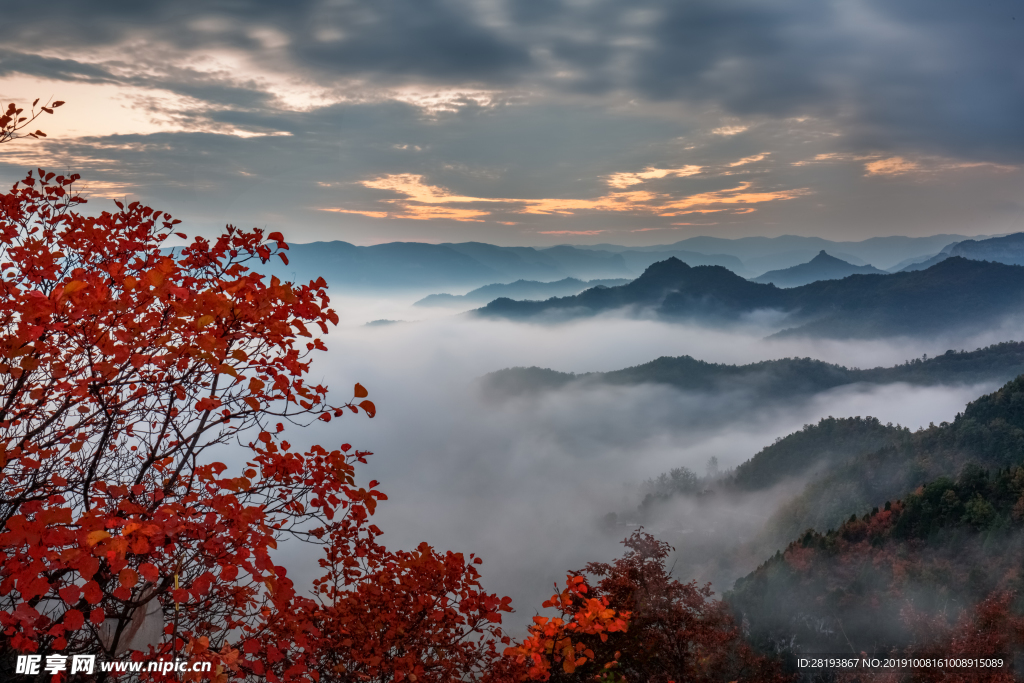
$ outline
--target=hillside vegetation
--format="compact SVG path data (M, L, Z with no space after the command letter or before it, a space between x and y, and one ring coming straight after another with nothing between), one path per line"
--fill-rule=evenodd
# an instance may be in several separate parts
M958 477L936 477L899 500L886 501L861 516L853 515L825 533L809 530L738 583L727 598L745 622L752 641L768 651L827 652L881 652L917 645L925 633L952 626L963 614L993 595L1019 596L1024 584L1024 468L1017 464L990 470L971 462L962 468ZM1006 605L1017 614L1024 612L1024 602L1017 596Z

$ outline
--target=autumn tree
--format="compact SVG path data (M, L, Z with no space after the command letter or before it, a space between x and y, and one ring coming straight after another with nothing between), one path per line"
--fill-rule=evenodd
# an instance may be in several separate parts
M617 669L620 652L601 662L592 648L594 642L608 643L609 634L626 632L631 614L610 608L608 596L589 596L590 589L583 577L570 573L566 580L566 587L542 603L542 608L555 608L559 615L555 617L535 616L524 641L505 649L506 660L496 667L488 682L496 683L517 680L545 681L552 680L620 680Z
M0 197L0 511L0 625L3 649L22 652L101 653L112 659L122 654L134 620L155 600L166 615L168 635L157 649L219 659L232 670L291 677L304 673L280 667L290 648L308 646L309 632L296 632L291 640L267 644L262 635L287 631L278 622L295 616L295 593L285 569L271 559L270 552L287 533L314 538L323 524L351 518L345 542L354 547L364 537L366 512L382 495L374 486L356 487L353 466L368 455L348 447L295 449L283 436L285 426L340 417L346 410L374 415L375 408L358 384L352 402L330 405L326 387L306 382L311 353L325 346L310 332L338 322L321 279L299 287L256 274L249 268L287 250L281 235L231 229L212 242L198 237L182 250L161 248L178 220L135 203L89 218L74 210L83 200L72 191L77 178L39 171ZM207 451L233 443L243 465L231 469L209 457Z
M133 619L153 600L159 600L173 625L168 650L228 648L228 633L242 644L293 597L289 580L268 554L281 535L381 496L353 486L352 464L366 455L349 449L294 449L281 437L284 425L341 415L344 408L373 414L373 404L328 406L325 387L306 383L310 352L324 347L307 326L323 330L338 317L328 304L323 280L297 287L253 274L248 266L286 248L281 236L230 229L213 243L200 238L175 253L161 248L177 220L136 203L89 218L73 210L84 201L72 192L76 177L39 172L0 197L0 393L0 524L0 620L7 646L21 651L102 652L112 658L119 654ZM208 448L249 438L250 460L236 473L204 456Z
M531 630L532 639L508 654L533 655L534 666L529 673L536 680L566 681L609 680L645 681L654 683L750 681L767 682L787 680L776 663L755 654L744 642L725 604L713 598L709 587L674 580L664 566L672 547L648 534L638 530L622 542L628 551L613 563L592 563L569 577L569 589L547 602L565 612L605 623L605 628L578 629L579 635L566 642L566 634L558 633L547 641L538 638L549 621L539 621ZM563 666L556 666L546 658L560 659ZM589 661L594 665L580 668Z
M355 467L370 455L347 444L298 446L288 440L288 429L360 412L372 417L377 409L359 383L348 401L331 403L325 386L308 381L313 353L326 350L319 336L338 323L322 278L299 286L257 272L273 257L288 263L283 235L230 227L213 241L198 236L182 248L165 246L179 220L135 202L92 217L81 214L75 174L63 176L38 170L0 196L0 659L19 653L100 655L103 660L178 657L215 663L215 681L488 681L560 680L713 681L729 675L771 681L777 672L744 648L724 608L704 589L670 579L663 565L669 548L640 532L626 540L627 555L613 564L589 564L544 604L559 616L535 618L522 643L512 643L499 628L510 601L482 590L477 556L437 551L424 543L412 551L387 550L370 518L384 495L374 482L357 485ZM322 575L309 595L298 590L272 552L285 538L323 545ZM15 108L3 125L7 141L31 119ZM150 641L138 638L149 614L157 614L158 632Z

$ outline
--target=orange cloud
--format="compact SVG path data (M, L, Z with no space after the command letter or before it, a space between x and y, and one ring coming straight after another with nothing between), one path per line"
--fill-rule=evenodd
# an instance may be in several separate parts
M662 206L659 215L664 216L675 216L694 212L693 208L712 205L731 204L755 204L794 199L810 193L808 188L770 192L748 192L752 182L742 182L737 187L692 195L680 200L669 202ZM756 209L750 208L745 213L749 213Z
M410 201L426 204L465 203L474 202L506 202L510 200L470 197L454 195L444 188L425 184L422 175L410 174L393 174L372 180L362 181L361 184L369 188L394 191L406 195L408 200L385 200L392 203L399 201Z
M865 176L881 176L914 175L921 177L941 172L974 169L982 169L999 172L1015 171L1017 167L987 162L961 162L934 157L925 157L913 162L902 157L892 157L871 161L865 164Z
M901 157L893 157L886 159L881 159L869 162L865 164L866 175L898 175L921 169L918 163L905 160Z
M336 208L322 208L318 210L330 212L356 214L376 218L386 218L390 216L389 212L383 211L369 211L355 210Z
M762 153L760 154L744 158L732 163L726 165L729 167L735 167L747 164L756 162L762 160L771 153Z
M838 153L823 153L817 155L811 159L792 162L792 166L803 166L817 163L833 161L862 160L876 158L872 156L862 157L850 154Z
M671 176L678 177L683 177L697 174L701 172L702 166L688 165L677 169L661 169L649 167L642 172L634 173L623 172L610 175L607 179L608 186L618 188L625 188L652 179L658 179Z
M915 179L926 179L945 172L979 169L995 172L1006 172L1018 170L1020 167L986 162L963 162L935 156L921 156L913 159L909 159L901 156L885 157L877 153L861 155L845 153L822 153L810 159L793 162L792 166L803 166L831 162L864 162L865 177L886 177L905 176Z
M387 211L343 208L324 208L320 210L363 215L376 218L399 218L419 220L444 219L481 222L491 211L467 205L483 203L504 205L506 212L536 215L572 215L582 212L625 212L669 217L690 214L727 212L738 215L754 212L756 208L750 205L793 199L809 193L807 188L769 192L751 192L752 182L744 182L734 187L677 198L668 194L639 190L611 192L593 199L555 198L528 199L514 198L488 198L457 195L442 187L427 184L421 174L393 174L361 182L362 186L393 192L402 196L379 200L395 208ZM684 169L650 169L632 177L659 178L698 167L684 167ZM591 232L558 231L544 234L598 234Z
M645 191L616 192L594 199L557 199L519 200L525 204L520 213L547 215L552 214L570 215L579 211L610 211L617 212L640 211L648 211L652 209L651 203L660 199L661 195Z
M320 210L341 213L352 213L377 218L409 219L414 220L448 219L458 221L479 222L491 212L473 208L461 208L441 205L450 204L485 202L504 202L509 200L470 197L454 195L444 188L426 184L422 175L412 174L392 174L375 179L360 182L366 187L392 191L406 197L386 199L382 202L396 206L395 211L379 211L336 208L324 208Z

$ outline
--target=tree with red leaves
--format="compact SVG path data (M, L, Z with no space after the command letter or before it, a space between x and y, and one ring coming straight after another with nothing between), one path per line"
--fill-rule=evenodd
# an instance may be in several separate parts
M665 560L673 548L643 531L637 531L623 541L627 554L612 563L592 563L570 577L570 582L577 587L558 603L565 611L593 613L596 600L604 608L604 618L620 617L624 623L611 622L615 627L582 633L572 647L575 652L584 652L595 667L548 667L530 672L535 680L583 681L596 679L654 682L722 682L740 680L773 683L787 680L776 663L755 654L743 641L724 602L711 599L710 587L676 581L666 570ZM557 647L547 651L557 655Z
M351 668L386 681L483 666L501 635L494 627L509 602L480 592L475 569L458 554L440 555L424 545L412 553L388 553L374 541L380 531L367 522L382 494L373 481L363 488L355 483L355 465L370 455L348 446L296 448L284 438L285 427L377 410L358 383L352 401L328 404L326 387L306 381L312 353L326 348L310 331L338 323L321 279L300 286L259 275L252 268L277 255L287 264L282 234L229 229L213 242L198 237L181 250L162 247L179 220L136 203L89 218L75 210L84 200L73 192L77 178L38 171L0 198L0 659L19 653L95 654L106 660L164 656L212 660L217 679L313 680ZM318 585L323 604L299 594L270 552L288 535L326 544L328 573ZM137 642L139 626L154 613L162 630L152 643ZM213 460L217 452L233 457L234 467ZM435 667L448 657L466 662Z
M627 631L630 614L610 608L608 596L588 597L590 590L583 576L568 574L565 589L555 594L541 605L545 608L556 608L561 614L557 617L536 616L528 630L529 634L523 643L507 648L505 654L515 662L503 668L495 680L523 680L546 681L551 679L560 680L564 677L582 676L586 679L618 680L619 676L616 670L619 653L601 665L591 646L595 638L602 643L608 643L609 634Z

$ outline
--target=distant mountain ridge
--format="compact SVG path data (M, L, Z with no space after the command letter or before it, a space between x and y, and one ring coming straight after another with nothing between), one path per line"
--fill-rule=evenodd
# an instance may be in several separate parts
M984 239L969 239L949 244L940 252L927 259L912 263L902 268L900 272L926 269L952 256L957 256L973 260L989 261L1012 265L1024 265L1024 232Z
M991 261L1014 265L1024 265L1024 231L1009 235L981 240L970 239L959 242L948 251L950 256L961 256L969 259Z
M757 283L770 284L785 288L794 287L822 280L836 280L857 274L881 274L885 272L870 265L855 265L830 255L823 249L811 261L786 269L770 271L750 280Z
M541 316L578 317L626 307L648 308L665 320L738 321L743 315L767 308L785 313L783 334L844 338L858 338L922 334L995 323L1008 314L1024 312L1024 267L951 257L923 271L890 274L852 275L840 280L825 280L787 289L748 281L723 268L711 266L691 267L674 258L654 264L638 278L625 286L587 290L577 295L541 302L527 302L499 299L476 311L477 315L524 319Z
M574 383L580 384L635 385L647 383L666 384L685 391L717 392L747 390L765 399L804 397L833 388L855 383L886 384L900 382L916 385L963 384L990 381L1004 382L1024 373L1024 342L1005 342L970 352L949 351L937 357L911 360L901 365L863 369L851 368L808 358L788 358L741 365L716 364L695 359L690 356L662 357L644 364L611 372L576 374L535 367L503 369L486 375L481 380L482 388L491 397L500 398L562 388Z
M471 291L464 295L455 295L444 293L428 295L413 305L424 307L452 307L479 304L484 304L498 298L504 297L516 300L543 300L553 297L573 295L592 287L603 287L618 286L628 283L629 279L604 279L585 281L574 278L566 278L553 282L542 282L526 280L520 280L507 284L489 284Z
M561 245L554 247L506 247L480 242L432 244L413 242L395 242L361 247L340 240L290 244L290 265L270 262L262 270L287 280L305 280L323 276L330 284L359 291L368 289L438 291L454 289L465 291L484 285L521 279L549 282L571 277L582 279L634 278L655 262L673 256L693 266L719 265L745 277L802 264L822 250L855 266L870 263L887 269L898 262L932 256L950 244L970 239L962 235L937 235L919 238L901 237L873 238L859 242L838 242L820 238L789 235L771 238L755 237L735 239L696 236L673 244L637 247L603 244L589 246Z
M972 238L966 235L950 234L939 234L923 237L890 236L871 238L857 242L828 240L824 238L789 235L774 237L749 237L734 239L705 236L692 237L671 244L646 247L624 247L608 244L596 244L589 247L622 253L629 251L643 251L666 252L682 250L729 255L740 259L749 269L760 272L791 267L807 261L822 250L856 265L870 263L884 269L911 258L934 255L950 244Z
M613 278L628 279L634 276L621 255L602 251L567 247L536 249L529 247L500 247L484 243L438 244L398 242L369 246L358 246L342 241L290 244L288 266L272 261L260 269L288 280L307 280L322 276L333 286L354 290L378 289L382 290L476 288L482 285L523 279L553 281L571 277L587 280Z

